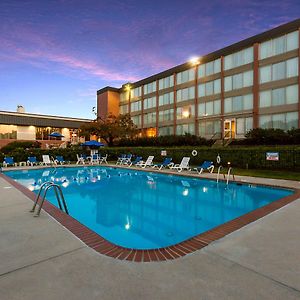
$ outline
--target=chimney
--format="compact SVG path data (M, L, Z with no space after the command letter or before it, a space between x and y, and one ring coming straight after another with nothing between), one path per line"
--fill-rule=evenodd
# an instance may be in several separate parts
M20 113L25 113L25 108L21 105L17 105L17 112Z

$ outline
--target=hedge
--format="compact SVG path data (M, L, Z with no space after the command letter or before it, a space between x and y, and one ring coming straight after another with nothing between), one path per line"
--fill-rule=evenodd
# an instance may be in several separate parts
M156 163L162 161L161 150L167 150L167 156L172 157L175 163L179 163L184 155L191 157L191 165L199 165L205 160L211 160L215 162L218 154L221 156L221 165L226 165L229 161L233 167L257 169L300 170L300 146L290 147L279 146L277 147L272 146L268 147L226 147L222 148L196 147L187 146L185 147L105 147L100 149L100 153L104 155L108 154L110 161L115 161L121 153L130 153L141 156L145 159L150 155L154 155ZM26 150L18 148L9 153L9 156L13 156L16 162L27 161L27 157L31 155L36 156L38 160L42 160L42 154L48 154L54 157L57 155L63 155L65 160L76 161L76 154L88 153L86 149L82 148L56 149L45 150L39 149L30 149ZM279 161L266 161L266 152L279 152ZM196 149L198 153L197 156L192 156L192 150ZM4 153L0 153L0 162L2 162L4 157Z

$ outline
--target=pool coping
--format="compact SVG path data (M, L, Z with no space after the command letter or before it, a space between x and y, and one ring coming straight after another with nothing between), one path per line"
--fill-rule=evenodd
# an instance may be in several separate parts
M43 210L45 211L89 247L101 254L121 260L140 262L145 262L166 261L175 259L192 253L205 247L211 243L259 219L300 198L300 189L294 188L285 188L291 190L295 193L287 196L232 220L177 244L170 246L156 249L144 250L134 249L122 247L110 242L69 215L68 215L46 200L43 206ZM33 201L35 200L36 194L11 178L0 172L0 177L5 180ZM159 172L159 173L175 175L174 173ZM182 172L176 175L185 176ZM258 184L256 185L269 186L271 185ZM247 184L245 181L241 184ZM147 171L147 169L142 170Z

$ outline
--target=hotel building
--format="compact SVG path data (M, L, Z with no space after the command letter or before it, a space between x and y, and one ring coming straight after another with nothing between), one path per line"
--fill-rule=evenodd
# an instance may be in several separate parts
M82 124L92 121L88 119L83 119L63 117L26 113L22 106L18 106L17 112L0 111L0 148L16 140L29 141L39 141L44 146L54 144L61 144L65 142L71 142L75 143L79 142L78 130ZM49 134L55 132L60 132L64 137L60 140L50 139Z
M151 136L175 134L180 135L186 133L194 134L208 138L243 138L246 132L253 128L280 128L286 130L300 127L299 76L299 53L300 19L298 19L201 57L193 61L185 63L139 81L125 84L120 88L106 87L97 91L97 97L98 117L105 118L108 113L119 114L130 113L132 119L144 136Z

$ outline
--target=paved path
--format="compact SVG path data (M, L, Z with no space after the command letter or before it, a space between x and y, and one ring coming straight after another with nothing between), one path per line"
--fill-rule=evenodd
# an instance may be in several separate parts
M99 254L90 249L44 212L39 218L33 218L29 211L33 202L0 178L0 300L65 299L99 299L103 300L134 299L244 299L300 299L300 199L261 219L190 255L173 261L152 263L137 263L120 261Z

